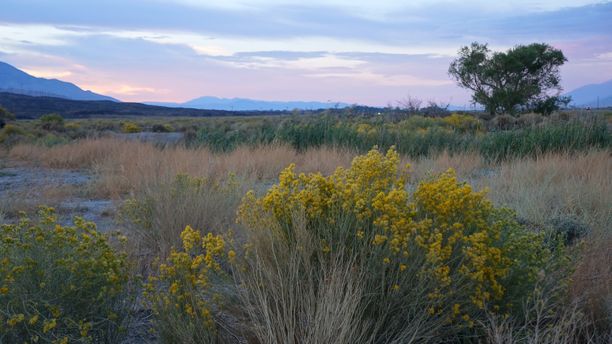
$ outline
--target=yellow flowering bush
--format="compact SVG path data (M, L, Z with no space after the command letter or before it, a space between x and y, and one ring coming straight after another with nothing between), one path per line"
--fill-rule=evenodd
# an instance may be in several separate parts
M295 241L296 214L303 214L307 228L319 242L320 250L330 256L353 257L354 261L367 269L369 315L378 320L386 316L409 320L418 311L404 305L418 303L430 316L461 327L472 327L476 318L483 315L486 310L503 313L512 311L517 295L526 296L537 273L543 266L549 254L541 236L526 231L517 224L512 213L503 209L496 209L487 198L485 191L475 192L470 185L458 181L454 171L450 170L434 178L420 182L412 194L408 190L408 167L400 168L399 154L392 148L385 155L374 149L365 155L356 157L349 169L338 168L332 175L324 176L319 173L297 174L293 164L280 173L278 184L271 187L265 195L258 198L254 192L247 193L238 212L240 222L253 231L274 231L290 245Z
M127 121L129 122L123 122L121 129L123 133L138 133L142 131L141 127L136 123Z
M222 275L220 262L228 255L233 256L233 251L226 252L225 241L222 236L210 234L203 235L188 225L181 234L181 238L183 246L180 250L173 249L165 262L159 265L158 275L151 277L146 285L146 297L151 305L156 318L156 330L163 342L198 343L212 342L215 337L215 324L213 316L214 307L219 302L220 296L214 292L212 281Z
M441 119L442 122L461 132L472 132L479 131L483 129L483 125L476 117L469 115L465 115L454 113L449 116L445 117Z
M96 231L95 224L76 218L72 227L59 224L52 208L41 208L38 221L32 221L23 215L17 224L2 224L0 234L0 343L71 343L116 342L120 337L122 324L128 312L129 300L127 291L128 279L128 268L125 255L116 251L111 245L108 237Z

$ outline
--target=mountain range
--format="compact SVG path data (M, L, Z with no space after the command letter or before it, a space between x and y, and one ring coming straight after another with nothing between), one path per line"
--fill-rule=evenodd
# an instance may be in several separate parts
M590 107L594 108L599 107L612 107L612 79L602 83L585 85L565 94L572 97L570 104L570 106L583 107Z
M176 116L197 117L238 115L242 116L257 115L261 115L261 112L249 111L235 112L215 110L205 110L189 108L176 108L148 105L140 103L121 102L104 100L100 101L85 100L74 100L63 98L43 96L34 96L4 92L0 92L0 106L15 114L18 119L35 119L45 114L54 113L60 114L66 118L111 117L140 116L155 116L172 117Z
M349 104L343 103L320 102L314 101L273 101L257 100L241 98L222 98L209 96L201 97L182 103L148 102L145 104L172 107L177 107L203 109L234 111L284 111L296 109L307 110L313 110L333 108L343 108L349 106Z
M108 101L119 102L117 99L82 89L75 84L55 79L48 79L35 77L4 62L0 62L0 92L34 96L38 96L78 100ZM309 101L271 101L240 98L221 98L209 96L204 96L183 103L161 102L147 102L143 104L169 108L184 108L208 110L237 111L290 111L294 109L311 110L348 107L350 104L340 103ZM582 107L612 107L612 80L598 84L585 85L565 94L573 98L569 106ZM461 106L450 106L449 110L465 109Z
M35 77L24 72L4 62L0 62L0 92L6 92L34 96L43 96L70 99L73 100L100 100L119 101L114 98L94 93L80 88L74 84L55 79L48 79Z

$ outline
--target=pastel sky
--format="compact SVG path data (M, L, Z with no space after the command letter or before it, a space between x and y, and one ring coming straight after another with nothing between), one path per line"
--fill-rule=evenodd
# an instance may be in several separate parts
M0 0L0 59L36 76L66 80L88 89L127 101L184 101L201 96L238 97L272 100L312 100L379 105L393 104L409 96L461 105L469 103L469 94L457 87L447 74L448 66L460 47L474 41L487 42L497 51L519 44L545 42L563 50L570 61L562 68L563 85L567 91L588 83L597 83L612 79L612 3L593 0L519 0L515 1L455 0L276 0Z

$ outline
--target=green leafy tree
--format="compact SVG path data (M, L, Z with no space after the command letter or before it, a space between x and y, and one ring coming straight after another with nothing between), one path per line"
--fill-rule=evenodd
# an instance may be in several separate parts
M472 100L476 103L483 105L486 111L493 115L505 113L515 114L520 111L533 111L548 114L569 102L569 98L560 96L561 89L559 67L564 64L567 60L562 51L543 43L535 43L527 45L519 45L505 52L491 52L487 45L475 42L460 49L458 58L453 61L449 68L449 74L458 81L459 86L469 89L473 91Z

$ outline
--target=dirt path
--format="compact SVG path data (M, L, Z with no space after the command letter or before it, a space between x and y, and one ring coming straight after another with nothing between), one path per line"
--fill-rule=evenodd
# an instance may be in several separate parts
M16 217L19 210L33 211L40 205L52 206L56 209L62 223L68 224L74 216L80 216L97 224L99 230L103 232L114 229L115 225L112 216L116 210L116 205L109 199L97 199L88 197L89 186L94 179L87 171L79 171L22 166L17 166L6 161L0 161L0 216L10 220Z

